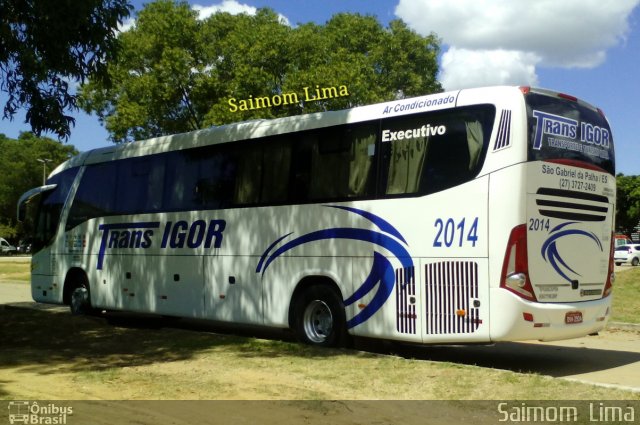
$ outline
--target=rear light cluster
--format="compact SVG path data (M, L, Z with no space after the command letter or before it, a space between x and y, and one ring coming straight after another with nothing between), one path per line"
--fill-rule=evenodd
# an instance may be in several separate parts
M529 301L537 301L529 277L527 247L527 229L525 224L514 227L509 237L502 270L500 286Z
M613 289L613 283L615 282L614 265L615 240L615 235L612 233L610 248L609 257L609 265L608 269L607 280L603 292L603 298L604 298L610 295Z

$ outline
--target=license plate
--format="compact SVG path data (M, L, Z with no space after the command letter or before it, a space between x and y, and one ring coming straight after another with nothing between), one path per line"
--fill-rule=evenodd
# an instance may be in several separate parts
M583 322L583 317L582 312L578 311L574 311L576 312L567 312L565 316L565 323L568 324L578 324Z

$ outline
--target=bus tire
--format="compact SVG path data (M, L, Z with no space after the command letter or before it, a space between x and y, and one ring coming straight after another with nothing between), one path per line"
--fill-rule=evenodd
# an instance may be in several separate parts
M70 292L69 301L70 310L72 315L87 315L92 313L93 309L91 305L91 301L88 282L85 275L77 275L73 284L73 286Z
M326 285L315 285L304 291L298 298L295 305L294 316L295 331L299 340L307 344L326 347L335 347L344 345L347 340L345 309L342 300L335 290Z

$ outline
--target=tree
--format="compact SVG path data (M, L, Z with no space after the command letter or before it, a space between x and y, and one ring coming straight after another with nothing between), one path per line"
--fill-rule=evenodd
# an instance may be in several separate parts
M164 134L201 128L203 115L192 98L202 83L204 66L200 58L198 35L200 23L196 20L197 14L185 3L177 4L167 1L159 1L146 5L139 14L134 28L120 35L121 53L118 59L109 63L108 70L113 86L106 84L101 80L91 79L81 88L81 105L85 110L96 112L111 134L112 139L116 141L134 140Z
M3 110L3 119L12 119L18 109L27 108L26 119L36 136L46 132L53 132L60 138L68 138L74 119L66 112L77 110L77 97L73 83L82 82L88 77L107 84L106 62L114 59L117 45L117 26L129 15L131 7L126 0L84 0L80 1L22 0L0 0L0 89L9 95Z
M95 112L108 130L114 142L130 141L256 118L270 118L349 107L442 91L437 79L439 42L434 35L423 37L412 31L401 21L392 21L386 29L374 17L355 14L337 14L324 25L306 24L292 28L283 23L274 11L260 8L255 15L217 13L201 21L187 3L159 0L145 6L138 15L135 27L120 36L121 54L107 65L111 86L91 77L81 88L81 106L88 112ZM265 107L233 109L228 101L278 97L288 93L298 93L299 102L283 102ZM306 86L312 94L318 88L343 86L349 94L304 102L303 91Z
M0 134L0 168L2 175L0 182L0 236L7 238L15 238L20 229L16 221L16 208L19 197L26 191L34 187L42 186L43 170L49 173L58 165L79 152L72 145L63 145L53 139L35 136L31 133L24 132L16 139L7 138L4 134ZM50 160L44 164L37 159Z
M616 177L617 189L616 222L616 229L629 235L640 222L640 176L627 176L620 174Z

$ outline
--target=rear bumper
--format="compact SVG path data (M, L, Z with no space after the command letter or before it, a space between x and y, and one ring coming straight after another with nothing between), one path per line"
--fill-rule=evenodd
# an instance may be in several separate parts
M611 296L599 300L580 302L571 304L557 303L535 303L527 301L503 289L497 288L491 288L491 304L490 337L492 341L510 341L533 340L549 341L576 338L599 332L605 327L610 316ZM578 312L582 313L582 322L567 324L565 320L567 313Z

